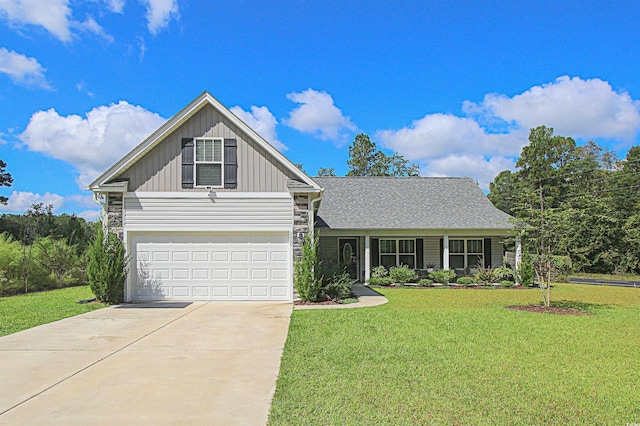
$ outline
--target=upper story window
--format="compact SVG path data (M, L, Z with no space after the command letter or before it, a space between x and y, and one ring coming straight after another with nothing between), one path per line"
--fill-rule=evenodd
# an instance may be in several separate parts
M213 138L195 138L195 186L200 187L222 187L223 183L223 139Z

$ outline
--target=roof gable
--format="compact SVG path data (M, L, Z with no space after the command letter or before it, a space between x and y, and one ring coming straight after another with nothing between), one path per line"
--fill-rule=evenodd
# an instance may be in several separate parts
M389 177L315 177L314 179L325 189L317 214L318 226L333 229L487 229L506 230L514 227L509 220L511 216L495 208L476 183L471 178Z
M184 123L205 107L209 105L228 120L255 143L263 149L284 167L302 182L316 190L320 190L319 185L315 182L256 132L211 95L205 91L169 120L90 184L88 188L98 192L103 185L109 182L123 173L180 127Z

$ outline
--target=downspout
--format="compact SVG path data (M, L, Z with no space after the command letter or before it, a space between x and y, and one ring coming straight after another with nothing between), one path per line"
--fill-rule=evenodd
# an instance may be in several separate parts
M311 232L310 233L312 237L315 235L315 213L316 209L314 205L316 202L320 202L322 200L323 192L323 188L322 190L321 188L319 197L316 198L311 200L311 204L310 215L309 223Z

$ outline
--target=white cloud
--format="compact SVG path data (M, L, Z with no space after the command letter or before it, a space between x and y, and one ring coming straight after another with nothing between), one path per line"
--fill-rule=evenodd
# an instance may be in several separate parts
M284 120L285 124L293 128L302 132L315 134L320 138L324 140L330 140L340 145L345 143L349 132L356 132L357 126L351 122L350 118L343 115L342 111L334 105L333 97L324 91L317 91L311 88L301 92L293 92L288 94L287 98L292 101L301 105L290 112L288 119Z
M0 0L0 16L8 21L10 25L17 27L28 25L40 26L44 28L54 36L64 42L70 42L73 38L72 29L97 35L107 41L112 42L113 38L97 23L93 17L89 17L83 22L77 21L72 18L72 10L68 0ZM124 0L107 0L107 7L114 12L121 13L124 5Z
M501 170L514 169L516 158L527 141L529 129L543 124L554 129L556 134L584 139L605 138L628 142L634 139L640 129L640 102L632 99L627 92L615 92L609 83L598 79L569 78L565 76L553 82L534 87L513 97L497 94L487 94L481 103L465 101L463 105L464 117L447 114L429 114L402 129L380 130L374 134L383 147L396 151L410 160L420 162L423 174L441 176L469 176L479 181L483 189L488 189L488 184Z
M0 73L6 74L17 84L40 87L46 89L51 89L50 85L47 81L45 75L45 70L39 62L34 58L25 56L14 51L10 51L4 47L0 47Z
M70 24L71 10L69 6L69 0L0 0L0 15L7 19L11 25L19 26L26 25L32 25L41 26L62 41L66 42L70 41L72 37L70 29Z
M245 111L240 106L235 106L229 109L237 116L280 151L284 151L288 149L282 142L277 139L276 127L277 123L276 119L266 106L261 107L253 106L251 108L251 112Z
M411 126L396 130L381 130L375 133L375 138L380 141L382 146L398 152L410 160L425 160L441 157L452 153L489 155L493 154L508 155L517 155L526 141L526 134L490 134L472 119L459 117L448 114L429 114L424 117L413 122Z
M114 41L113 36L107 33L102 26L99 25L92 17L88 17L84 22L72 22L73 27L83 32L87 32L92 33L96 35L106 41L110 43Z
M135 106L120 100L117 104L96 107L87 113L85 118L78 115L61 116L53 109L37 112L33 114L27 127L18 137L29 150L41 152L51 157L63 160L74 166L79 174L78 183L82 189L96 177L128 152L164 123L165 119L139 106Z
M82 218L90 222L94 222L99 220L101 216L101 210L86 210L78 213L77 212L77 216Z
M41 194L23 191L13 191L9 197L8 204L0 207L2 211L13 213L23 213L35 203L43 203L45 206L51 204L54 206L54 212L57 211L64 206L64 197L57 194L53 194L49 193Z
M149 31L152 35L156 35L159 31L168 26L170 21L172 18L177 19L179 15L179 8L177 0L140 0L146 7L146 18L148 22L148 27Z
M125 0L104 0L105 3L110 11L114 13L119 13L119 14L123 13L124 8L125 4Z
M498 94L487 94L481 103L465 102L463 108L467 113L480 116L497 117L527 131L542 124L554 128L556 134L581 138L608 138L622 140L628 142L634 139L640 129L640 102L632 99L626 91L615 92L609 83L597 78L583 80L578 77L561 76L554 82L533 87L521 94L511 97Z
M451 176L470 177L477 180L482 190L488 191L490 182L492 182L496 175L502 171L509 169L513 170L515 166L515 159L497 156L488 159L480 155L457 155L453 154L445 157L432 160L426 166L421 169L421 175L426 176Z

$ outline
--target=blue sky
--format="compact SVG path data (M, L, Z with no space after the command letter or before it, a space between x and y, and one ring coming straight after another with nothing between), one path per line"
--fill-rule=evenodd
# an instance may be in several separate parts
M0 155L16 182L0 192L11 200L0 212L22 213L34 202L54 203L55 212L73 212L87 218L95 218L98 210L85 186L205 89L245 120L295 163L301 163L311 176L321 167L333 167L340 176L346 173L347 148L356 133L365 132L388 153L397 152L419 164L422 176L471 176L485 189L499 171L513 167L530 128L543 124L555 128L557 134L574 137L579 143L592 139L624 156L628 148L639 143L640 117L640 3L636 1L550 1L528 2L498 1L276 1L118 0L0 0Z

